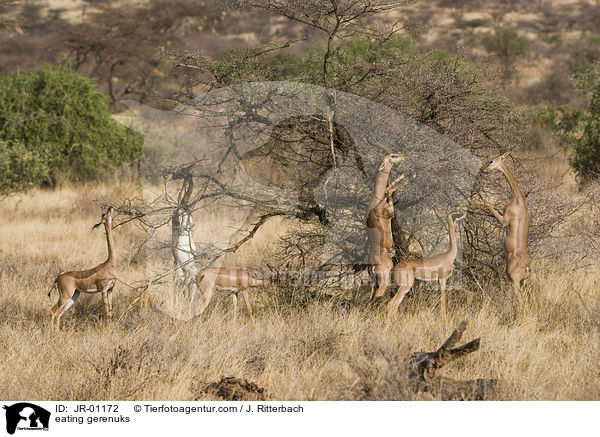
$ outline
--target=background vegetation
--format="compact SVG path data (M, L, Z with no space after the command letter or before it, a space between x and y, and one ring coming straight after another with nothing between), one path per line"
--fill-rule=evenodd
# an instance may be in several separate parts
M55 68L49 66L40 71L8 74L0 78L0 139L4 145L0 152L0 164L3 170L0 180L0 190L4 192L19 191L34 186L55 186L59 180L76 182L106 180L110 179L116 168L125 163L131 163L140 156L143 142L141 137L120 127L109 115L107 98L96 90L92 81L72 71L67 67Z

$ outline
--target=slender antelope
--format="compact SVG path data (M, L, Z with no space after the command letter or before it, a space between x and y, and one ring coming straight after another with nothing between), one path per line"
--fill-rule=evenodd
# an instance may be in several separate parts
M368 271L372 282L370 298L380 297L385 293L390 281L390 273L393 267L391 249L393 242L391 227L391 220L394 215L394 208L392 198L393 192L400 187L393 186L405 176L403 174L388 186L388 180L392 165L405 159L403 154L390 154L385 156L378 170L374 188L369 204L367 221L369 245L368 263L370 266Z
M453 270L453 265L458 252L455 225L461 220L465 218L466 214L463 214L455 219L453 214L447 214L449 238L449 247L447 251L441 254L426 258L415 258L403 260L393 267L392 274L394 283L399 287L397 292L388 304L387 308L389 313L396 312L403 298L412 287L416 279L423 281L439 281L441 293L441 311L444 318L446 314L446 282Z
M102 216L101 221L93 226L94 230L104 223L108 249L108 259L103 263L89 270L81 271L70 271L59 274L55 280L48 294L49 298L55 286L59 295L59 299L56 305L50 310L51 316L51 323L57 331L60 327L60 319L64 312L72 306L79 296L80 292L89 293L94 293L101 292L103 299L107 317L112 317L112 293L116 280L115 270L116 266L116 258L112 234L112 215L114 210L112 206Z
M528 253L527 246L529 227L529 215L523 194L515 178L504 161L508 154L507 152L491 160L483 165L481 169L485 171L498 170L505 176L513 195L502 216L494 207L487 204L481 205L470 205L464 209L482 209L490 211L502 226L505 252L507 259L506 272L513 285L514 291L518 299L522 299L520 283L529 276L531 259Z
M199 313L202 313L208 305L216 288L217 289L233 291L234 314L237 314L237 292L241 292L252 321L254 321L253 311L249 301L248 288L264 285L265 280L252 277L248 273L241 269L233 268L209 268L200 272L196 278L196 283L198 288L202 294Z

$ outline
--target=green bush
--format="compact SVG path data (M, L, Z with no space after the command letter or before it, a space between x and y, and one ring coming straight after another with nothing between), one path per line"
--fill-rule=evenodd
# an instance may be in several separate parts
M4 193L18 191L34 186L39 186L45 179L48 172L48 168L47 163L42 154L30 152L22 143L10 142L5 142L0 139L0 193Z
M568 64L571 73L583 73L588 69L596 62L600 61L600 34L588 34L585 35L574 43L571 49L570 57Z
M527 39L521 36L513 28L497 27L493 34L489 34L484 37L484 46L488 52L496 54L502 63L506 65L512 64L517 58L525 54L529 47L529 43Z
M0 170L0 190L5 192L24 189L33 185L43 185L54 186L59 180L78 181L102 180L115 168L124 163L132 162L140 156L143 142L140 136L117 125L108 112L108 100L96 90L92 81L72 71L67 67L55 67L49 66L40 71L11 74L0 78ZM17 168L24 174L16 175Z
M577 173L580 180L583 183L600 177L600 85L595 90L593 95L590 109L590 113L585 123L581 137L575 142L573 152L571 156L571 165Z

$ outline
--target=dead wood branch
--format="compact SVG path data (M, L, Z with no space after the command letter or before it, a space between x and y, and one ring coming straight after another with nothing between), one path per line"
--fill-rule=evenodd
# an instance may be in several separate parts
M448 363L478 350L480 346L480 339L478 338L462 346L451 349L461 338L466 328L466 321L462 321L452 334L440 348L433 352L416 352L411 357L409 377L415 385L415 390L432 393L435 397L445 400L481 400L488 399L493 396L494 390L498 385L498 380L494 379L457 380L437 374L439 370Z

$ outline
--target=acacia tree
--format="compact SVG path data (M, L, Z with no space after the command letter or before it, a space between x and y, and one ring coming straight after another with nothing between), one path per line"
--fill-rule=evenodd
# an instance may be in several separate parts
M202 85L203 89L216 90L238 84L282 79L309 84L326 85L332 97L341 90L399 111L435 130L476 156L486 160L526 141L527 116L510 104L503 94L497 77L469 62L463 56L439 51L420 53L410 38L401 35L402 23L395 22L385 29L372 27L372 15L402 6L403 2L338 1L318 2L297 2L280 0L263 2L242 1L238 3L286 17L323 36L321 40L317 38L310 52L302 57L291 56L285 51L295 40L269 46L227 51L214 59L200 52L168 50L175 72L182 81L185 99L192 97L195 86ZM583 205L581 201L566 202L565 197L552 191L561 181L549 180L535 171L536 162L515 160L511 165L518 179L522 181L532 215L531 244L546 257L558 256L556 251L548 250L567 217ZM470 217L467 226L467 242L463 263L466 272L480 283L486 278L497 289L498 279L505 276L501 230L494 218L478 213ZM338 232L336 243L340 254L351 263L360 260L366 249L362 241L354 240L349 244L346 237L365 229L361 206L371 186L367 181L365 192L355 196L356 208L347 226ZM305 263L324 239L323 232L304 228L281 239L282 252ZM205 183L195 183L197 187L213 187L199 193L204 199L226 198L245 206L252 205L269 206L259 198L241 195L223 180L205 174L196 176ZM465 202L485 199L501 205L509 192L502 178L491 176L482 177L479 184L463 193ZM223 125L230 136L241 123L263 123L263 131L268 133L274 124L264 119L261 110L271 104L266 100L242 102L239 116L233 124L224 119ZM334 98L328 103L330 111L320 115L309 136L316 144L324 129L340 122L340 109ZM385 147L373 146L364 158L368 182L383 155L402 143L389 137ZM395 202L400 215L416 202L437 194L440 189L406 186L407 196L413 200L400 199ZM272 214L280 214L281 210L272 209L249 224L245 233L224 250L234 250L254 235ZM432 230L426 237L438 244L444 244L445 232L431 222L418 222L418 227ZM402 242L403 223L394 227L398 253L402 258L409 252ZM223 150L239 159L243 156L232 137ZM283 142L306 131L298 128L286 130ZM435 168L423 169L431 174L448 170L441 161ZM333 157L337 151L323 142L321 150ZM373 124L364 131L380 128ZM211 253L217 258L222 248ZM329 128L329 140L336 139ZM377 119L377 114L370 114L372 121ZM551 209L549 199L558 207ZM287 158L280 164L290 164Z
M403 28L395 21L386 32L363 28L359 30L359 26L364 26L367 19L373 16L393 11L403 7L412 1L410 0L333 0L321 1L313 0L298 2L286 0L270 0L266 1L248 0L240 0L241 6L263 9L268 12L277 14L306 25L323 33L326 38L325 50L322 56L322 81L325 86L340 88L346 87L335 78L331 76L330 68L331 58L336 49L335 45L337 41L350 37L358 31L365 32L371 32L371 36L378 40L375 44L380 46Z
M519 124L512 108L502 96L488 90L489 79L484 73L458 55L451 55L441 52L419 53L410 39L399 35L403 27L397 20L384 28L373 28L370 18L401 7L407 2L361 1L296 2L284 0L263 2L239 1L242 6L256 8L286 17L324 36L304 59L292 59L282 51L296 41L289 41L281 45L229 51L214 60L199 52L169 50L176 73L181 76L187 96L198 83L209 89L216 89L240 82L289 79L306 83L323 85L330 89L348 92L402 111L471 150L483 155L500 148L499 141L505 142L512 130L509 126ZM312 137L316 143L320 126L329 126L331 155L335 156L335 138L333 126L336 121L336 98L330 104L330 111L315 124ZM406 256L408 249L400 226L395 222L398 255ZM370 153L369 161L371 166L386 153L385 149L375 148ZM360 259L365 247L354 247L354 262ZM257 120L257 112L250 106L246 111L247 118ZM358 225L364 224L358 215Z
M522 125L521 115L493 85L495 79L460 56L441 52L419 53L411 39L400 35L403 23L395 22L384 29L367 28L365 21L373 14L402 6L403 2L343 2L296 3L289 1L272 2L242 2L289 18L310 27L325 36L325 40L292 69L289 57L275 55L288 45L229 52L219 59L211 59L198 53L172 53L177 71L184 74L188 85L200 82L212 88L250 79L257 80L287 79L320 84L370 99L402 112L442 133L474 153L486 157L497 153L513 140ZM409 249L411 240L406 238L401 225L394 219L397 259L412 254ZM405 209L406 203L397 203L398 210ZM366 11L365 16L356 12Z
M402 22L394 22L384 28L369 27L372 16L405 6L406 2L360 1L295 2L286 0L261 2L244 0L238 3L284 16L322 34L325 38L324 42L317 41L309 55L301 59L290 57L284 50L299 40L288 41L283 44L228 51L216 58L210 58L201 52L169 50L175 74L179 75L189 92L197 85L212 89L252 80L289 80L322 85L376 101L402 112L448 136L459 144L483 156L508 147L513 140L522 136L522 127L528 123L525 114L515 108L502 93L496 75L468 62L462 55L438 51L419 53L410 37L400 36L404 27Z

